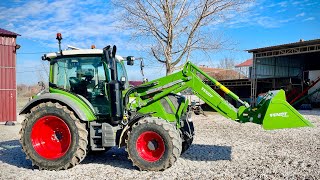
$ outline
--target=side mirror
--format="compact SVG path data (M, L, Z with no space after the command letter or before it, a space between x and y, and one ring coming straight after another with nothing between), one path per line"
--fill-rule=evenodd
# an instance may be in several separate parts
M120 78L120 82L123 84L125 84L126 80L126 78L127 77L123 76Z
M41 58L44 62L45 61L47 60L47 57L45 53Z
M47 54L45 54L40 58L44 61L51 61L51 59L50 58L45 55Z
M126 89L126 82L127 80L125 76L121 76L120 81L120 89L122 90Z
M134 65L134 60L136 59L132 56L128 56L126 59L127 61L127 65L131 65L130 66Z

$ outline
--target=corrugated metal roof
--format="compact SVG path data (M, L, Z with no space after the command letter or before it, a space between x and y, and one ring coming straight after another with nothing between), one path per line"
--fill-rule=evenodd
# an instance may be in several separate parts
M19 36L21 35L18 34L13 32L0 28L0 35L9 36L16 36L14 37Z
M249 59L235 66L236 67L251 67L253 63L253 59Z
M320 44L320 39L313 39L315 40L311 40L305 41L301 40L297 42L285 44L273 46L258 48L249 50L245 50L248 51L250 53L254 53L261 52L277 50L283 49L292 48L303 46L307 46Z

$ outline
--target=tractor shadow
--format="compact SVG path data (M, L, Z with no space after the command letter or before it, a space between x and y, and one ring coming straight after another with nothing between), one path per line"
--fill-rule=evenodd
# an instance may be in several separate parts
M212 145L196 144L192 144L190 148L180 156L181 158L188 159L194 161L208 161L231 160L231 156L232 150L231 146L222 146Z
M8 141L0 142L0 161L20 168L33 169L33 167L31 161L27 160L26 161L26 156L22 150L20 142L17 140L12 140Z
M117 167L127 169L137 169L137 168L132 166L132 162L128 159L128 155L124 148L120 148L114 147L109 150L110 151L104 152L89 152L86 157L81 163L82 164L98 164L109 165L113 167Z
M212 161L227 160L231 160L231 146L202 145L204 144L194 144L179 158L188 159L194 161ZM138 168L132 166L132 162L128 159L128 155L124 148L117 149L119 148L115 147L106 152L100 152L88 153L86 157L80 164L90 164L94 163L106 165L110 165L110 166L133 170ZM30 160L26 160L26 156L21 148L20 142L17 140L12 140L8 141L0 142L0 161L4 163L9 164L21 168L30 169L34 169Z
M182 155L181 154L180 158L196 161L210 161L231 160L231 146L204 145L202 144L192 144L190 148ZM134 170L138 168L132 166L132 162L128 159L128 155L126 151L122 148L119 149L115 147L110 150L106 152L102 152L98 153L97 152L89 153L81 164L87 164L94 163L108 165L121 168Z
M215 161L226 160L230 161L231 160L231 156L232 150L231 146L204 145L202 144L192 144L190 148L182 155L179 157L181 158L190 160L195 161ZM130 169L136 169L138 168L132 166L132 162L128 159L128 155L126 151L122 148L119 149L115 147L110 150L106 152L94 153L89 153L85 159L82 163L83 164L87 164L94 163L108 165L121 168Z
M129 169L135 169L135 167L133 167L131 161L126 157L128 156L126 152L123 148L119 149L117 148L113 148L107 152L102 152L88 153L86 157L80 164L88 164L95 163L113 166L116 167L124 168ZM21 144L20 144L19 140L9 140L11 141L6 141L0 142L0 162L15 166L19 168L32 169L38 169L33 166L32 165L31 161L26 159L26 155L25 154L22 150Z

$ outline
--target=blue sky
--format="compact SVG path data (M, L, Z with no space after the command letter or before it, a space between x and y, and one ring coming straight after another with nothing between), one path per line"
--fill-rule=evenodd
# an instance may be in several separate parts
M130 41L130 33L122 28L118 28L122 21L116 18L120 11L113 8L108 1L102 0L69 0L57 1L21 0L0 0L0 27L21 34L16 41L22 46L18 51L17 58L17 83L32 84L44 79L48 78L45 72L45 63L40 60L42 54L46 52L52 52L57 50L57 45L55 35L57 32L61 32L63 36L63 48L70 45L82 48L88 48L94 43L98 49L110 44L116 44L118 47L118 54L125 56L129 55L133 55L137 57L144 57L147 65L145 69L146 78L153 79L164 75L165 71L161 64L158 64L145 53L143 46L139 46L144 42L136 42ZM199 65L204 64L210 66L216 66L219 60L226 57L233 58L239 63L251 57L251 55L243 50L294 42L300 39L308 40L320 38L320 0L257 0L253 3L249 4L244 13L230 15L228 20L223 22L218 23L209 27L218 34L223 36L230 44L226 44L226 49L204 54L199 52L192 53L190 60ZM132 80L140 80L141 76L137 66L127 70ZM231 48L235 50L226 50Z

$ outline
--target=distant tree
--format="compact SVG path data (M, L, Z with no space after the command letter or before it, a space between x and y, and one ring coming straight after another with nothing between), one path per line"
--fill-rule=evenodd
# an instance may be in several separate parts
M236 66L235 60L232 58L224 58L220 60L218 64L218 68L225 69L235 69L235 64Z
M207 51L214 50L221 48L223 41L216 35L212 33L212 29L208 28L223 21L231 14L242 9L253 0L122 0L113 3L125 10L124 17L122 17L125 22L123 27L127 27L131 29L134 36L144 38L143 44L144 43L149 45L149 49L153 57L159 62L165 64L167 74L171 73L176 69L180 68L179 63L189 58L191 52L195 50Z

